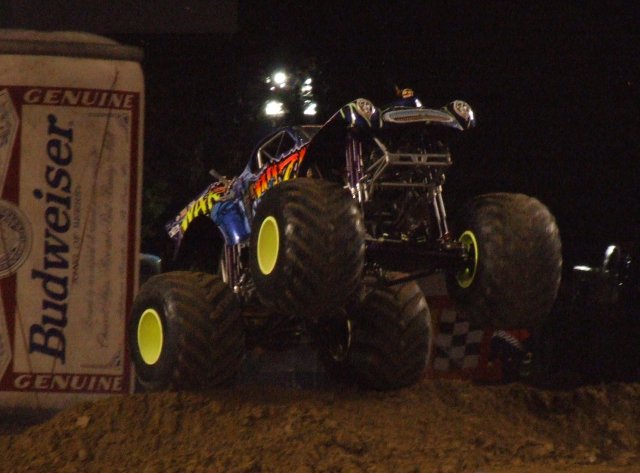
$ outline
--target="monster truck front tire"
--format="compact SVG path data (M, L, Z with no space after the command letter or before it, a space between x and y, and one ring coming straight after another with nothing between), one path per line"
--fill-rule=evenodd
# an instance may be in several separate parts
M361 387L366 389L385 390L398 389L415 383L424 375L431 349L432 335L429 310L424 294L416 282L412 281L391 286L370 288L366 296L350 314L346 329L350 332L341 338L349 342L344 358L326 350L321 356L330 375L343 380L353 380Z
M469 250L468 264L464 269L448 278L449 293L454 298L458 310L474 324L502 329L533 328L540 326L550 312L556 298L560 283L562 265L561 242L556 222L549 209L536 199L522 194L494 193L477 196L465 207L458 221L454 223L459 239Z
M237 374L244 349L244 332L239 309L234 295L218 276L196 272L176 271L152 276L141 288L134 302L131 316L129 337L132 357L138 381L145 390L153 391L171 389L192 389L222 386L231 382Z
M347 191L333 183L319 179L300 178L284 182L267 191L258 206L252 225L250 260L250 268L258 294L263 304L283 313L314 318L339 311L354 294L361 281L364 263L364 225L360 210L356 202Z

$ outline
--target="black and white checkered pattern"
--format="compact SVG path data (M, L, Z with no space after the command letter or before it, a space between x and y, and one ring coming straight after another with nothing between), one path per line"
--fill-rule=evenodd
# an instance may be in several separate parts
M433 369L439 372L445 372L463 369L473 369L478 367L480 360L480 354L484 331L472 327L468 321L459 319L454 307L445 307L438 311L433 311L439 314L437 325L438 331L434 344Z

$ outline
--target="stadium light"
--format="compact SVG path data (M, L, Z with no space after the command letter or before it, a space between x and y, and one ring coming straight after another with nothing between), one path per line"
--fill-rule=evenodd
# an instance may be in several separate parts
M284 71L278 71L273 74L273 82L278 86L281 88L285 87L287 82L287 75Z
M281 116L285 114L284 104L282 102L275 100L271 100L266 102L264 111L267 116Z
M303 113L304 115L309 116L315 116L317 113L317 104L318 103L309 101L310 102L305 102Z

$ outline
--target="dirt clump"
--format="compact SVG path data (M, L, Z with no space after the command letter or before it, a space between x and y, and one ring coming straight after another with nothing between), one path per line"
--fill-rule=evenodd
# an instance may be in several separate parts
M351 388L328 390L295 390L271 387L240 387L223 391L138 394L114 397L96 402L77 405L44 422L10 434L0 429L0 472L164 472L219 472L242 473L265 472L344 472L506 473L517 472L640 472L640 384L615 384L583 387L572 391L545 391L518 384L499 386L478 386L464 381L424 381L410 388L388 393L359 391Z

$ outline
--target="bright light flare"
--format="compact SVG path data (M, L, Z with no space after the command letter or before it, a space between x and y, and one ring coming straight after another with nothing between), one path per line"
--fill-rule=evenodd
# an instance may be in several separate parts
M278 71L273 74L273 81L276 85L280 87L284 87L286 84L288 78L286 73L282 71Z
M303 114L307 116L315 116L317 113L317 103L313 102L307 102L309 103L305 103L305 108L304 106Z
M270 101L266 102L264 110L267 116L281 116L285 114L284 104L282 102L275 100Z

